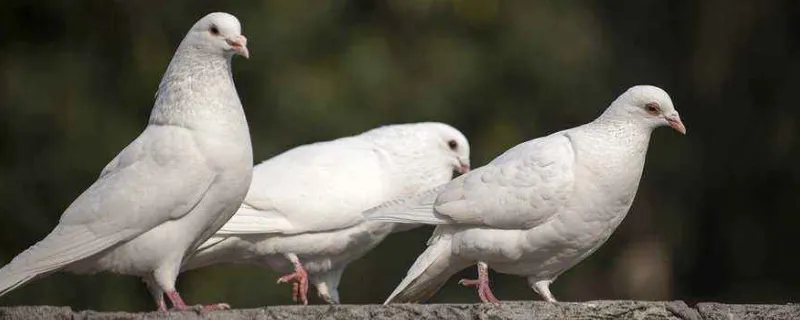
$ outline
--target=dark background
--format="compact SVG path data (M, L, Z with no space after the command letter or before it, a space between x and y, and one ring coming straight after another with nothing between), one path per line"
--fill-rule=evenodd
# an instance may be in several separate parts
M235 58L234 76L249 119L257 162L297 145L354 134L382 124L440 120L461 129L471 141L473 166L480 166L517 143L592 120L620 93L635 84L653 84L668 90L688 129L686 137L664 128L654 134L641 187L628 218L600 251L565 274L551 287L555 295L566 302L599 299L674 299L754 303L795 301L800 293L798 246L798 89L800 85L800 22L797 1L725 0L695 1L494 1L490 0L342 1L291 0L283 1L28 1L6 0L0 14L0 264L5 262L46 235L72 200L95 180L103 166L145 127L159 79L177 45L192 23L210 11L228 11L241 19L252 59ZM0 305L49 304L104 310L149 310L155 307L137 278L111 275L81 276L59 273L31 283L1 298ZM290 303L290 286L274 284L278 273L249 267L219 266L182 274L178 286L188 303L230 302L235 308ZM340 290L345 303L379 303L388 295L420 252L431 229L425 228L393 236L346 271ZM495 293L502 299L538 299L523 278L493 274ZM459 277L474 275L473 267L453 278L432 302L476 302L476 293L455 284Z

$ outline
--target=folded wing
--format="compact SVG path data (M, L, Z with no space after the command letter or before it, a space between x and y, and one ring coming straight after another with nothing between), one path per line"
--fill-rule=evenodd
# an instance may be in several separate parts
M368 219L404 223L449 224L458 224L484 226L500 229L516 229L531 228L544 222L558 212L567 202L573 190L575 155L568 134L561 132L552 135L523 143L509 150L485 166L476 169L455 179L449 183L428 193L424 193L405 199L394 201L372 209L365 213Z
M137 236L169 220L179 218L188 213L203 197L214 179L214 174L202 165L179 161L159 162L158 146L148 142L154 130L165 131L185 129L148 127L144 133L121 152L104 170L99 179L83 193L66 209L58 225L48 236L20 254L0 270L0 296L39 275L53 271L79 260L84 259ZM190 142L182 152L194 152ZM175 132L179 137L183 132Z

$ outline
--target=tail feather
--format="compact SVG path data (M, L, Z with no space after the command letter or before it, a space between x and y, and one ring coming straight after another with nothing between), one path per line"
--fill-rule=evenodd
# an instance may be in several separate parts
M223 262L237 262L237 258L246 259L247 255L237 250L236 245L239 241L229 236L216 234L200 245L190 256L185 258L180 272L211 266Z
M449 219L435 213L434 208L435 203L438 196L444 189L446 185L441 186L409 196L388 201L363 213L366 220L400 223L430 224L435 225L452 223Z
M469 262L457 258L452 255L452 237L448 234L436 234L441 232L437 229L428 247L417 259L408 271L407 275L387 299L383 304L396 303L411 303L422 302L433 296L446 282L455 273L469 266Z
M245 203L243 203L238 210L216 233L216 235L235 235L258 234L281 233L287 232L296 228L283 216L271 209L257 209Z
M228 237L217 235L216 234L201 244L195 251L196 252L202 252L202 251L211 249L213 247L218 245L225 240L229 238Z
M130 235L126 231L99 238L84 226L57 226L49 235L17 256L8 264L0 270L0 296L4 295L16 288L36 278L57 270L71 263L91 256L112 246Z

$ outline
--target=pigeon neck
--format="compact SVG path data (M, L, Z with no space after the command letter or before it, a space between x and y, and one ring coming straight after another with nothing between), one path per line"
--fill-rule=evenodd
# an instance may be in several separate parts
M150 124L175 125L193 128L200 127L199 123L205 123L211 121L239 121L244 115L231 75L231 57L206 52L200 48L182 43L176 52L165 73L159 86L153 111L150 118Z
M580 175L586 183L576 186L586 194L603 194L605 198L613 200L605 206L592 202L592 206L605 209L592 209L591 219L607 221L609 230L613 230L625 215L636 193L643 171L652 130L635 122L616 117L601 117L583 126L569 130L565 133L573 144L577 166L575 175Z
M648 148L652 131L651 127L636 122L627 117L621 117L605 116L605 114L594 121L584 126L584 129L586 133L585 140L590 141L585 150L593 152L597 156L605 158L620 156L619 160L632 161L643 165L646 152Z
M620 113L610 108L591 123L589 126L596 129L610 133L613 135L628 138L637 137L648 140L653 130L652 126L646 123L638 122L631 117Z

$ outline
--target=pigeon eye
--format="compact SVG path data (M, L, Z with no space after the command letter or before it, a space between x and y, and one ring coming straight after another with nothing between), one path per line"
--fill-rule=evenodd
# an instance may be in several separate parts
M448 143L449 148L454 151L458 148L458 145L456 141L454 140L449 140Z
M657 115L660 113L660 109L657 103L653 102L649 103L648 102L645 106L645 110L650 114L653 115Z
M210 33L215 36L219 35L219 30L216 25L212 25L209 30Z

